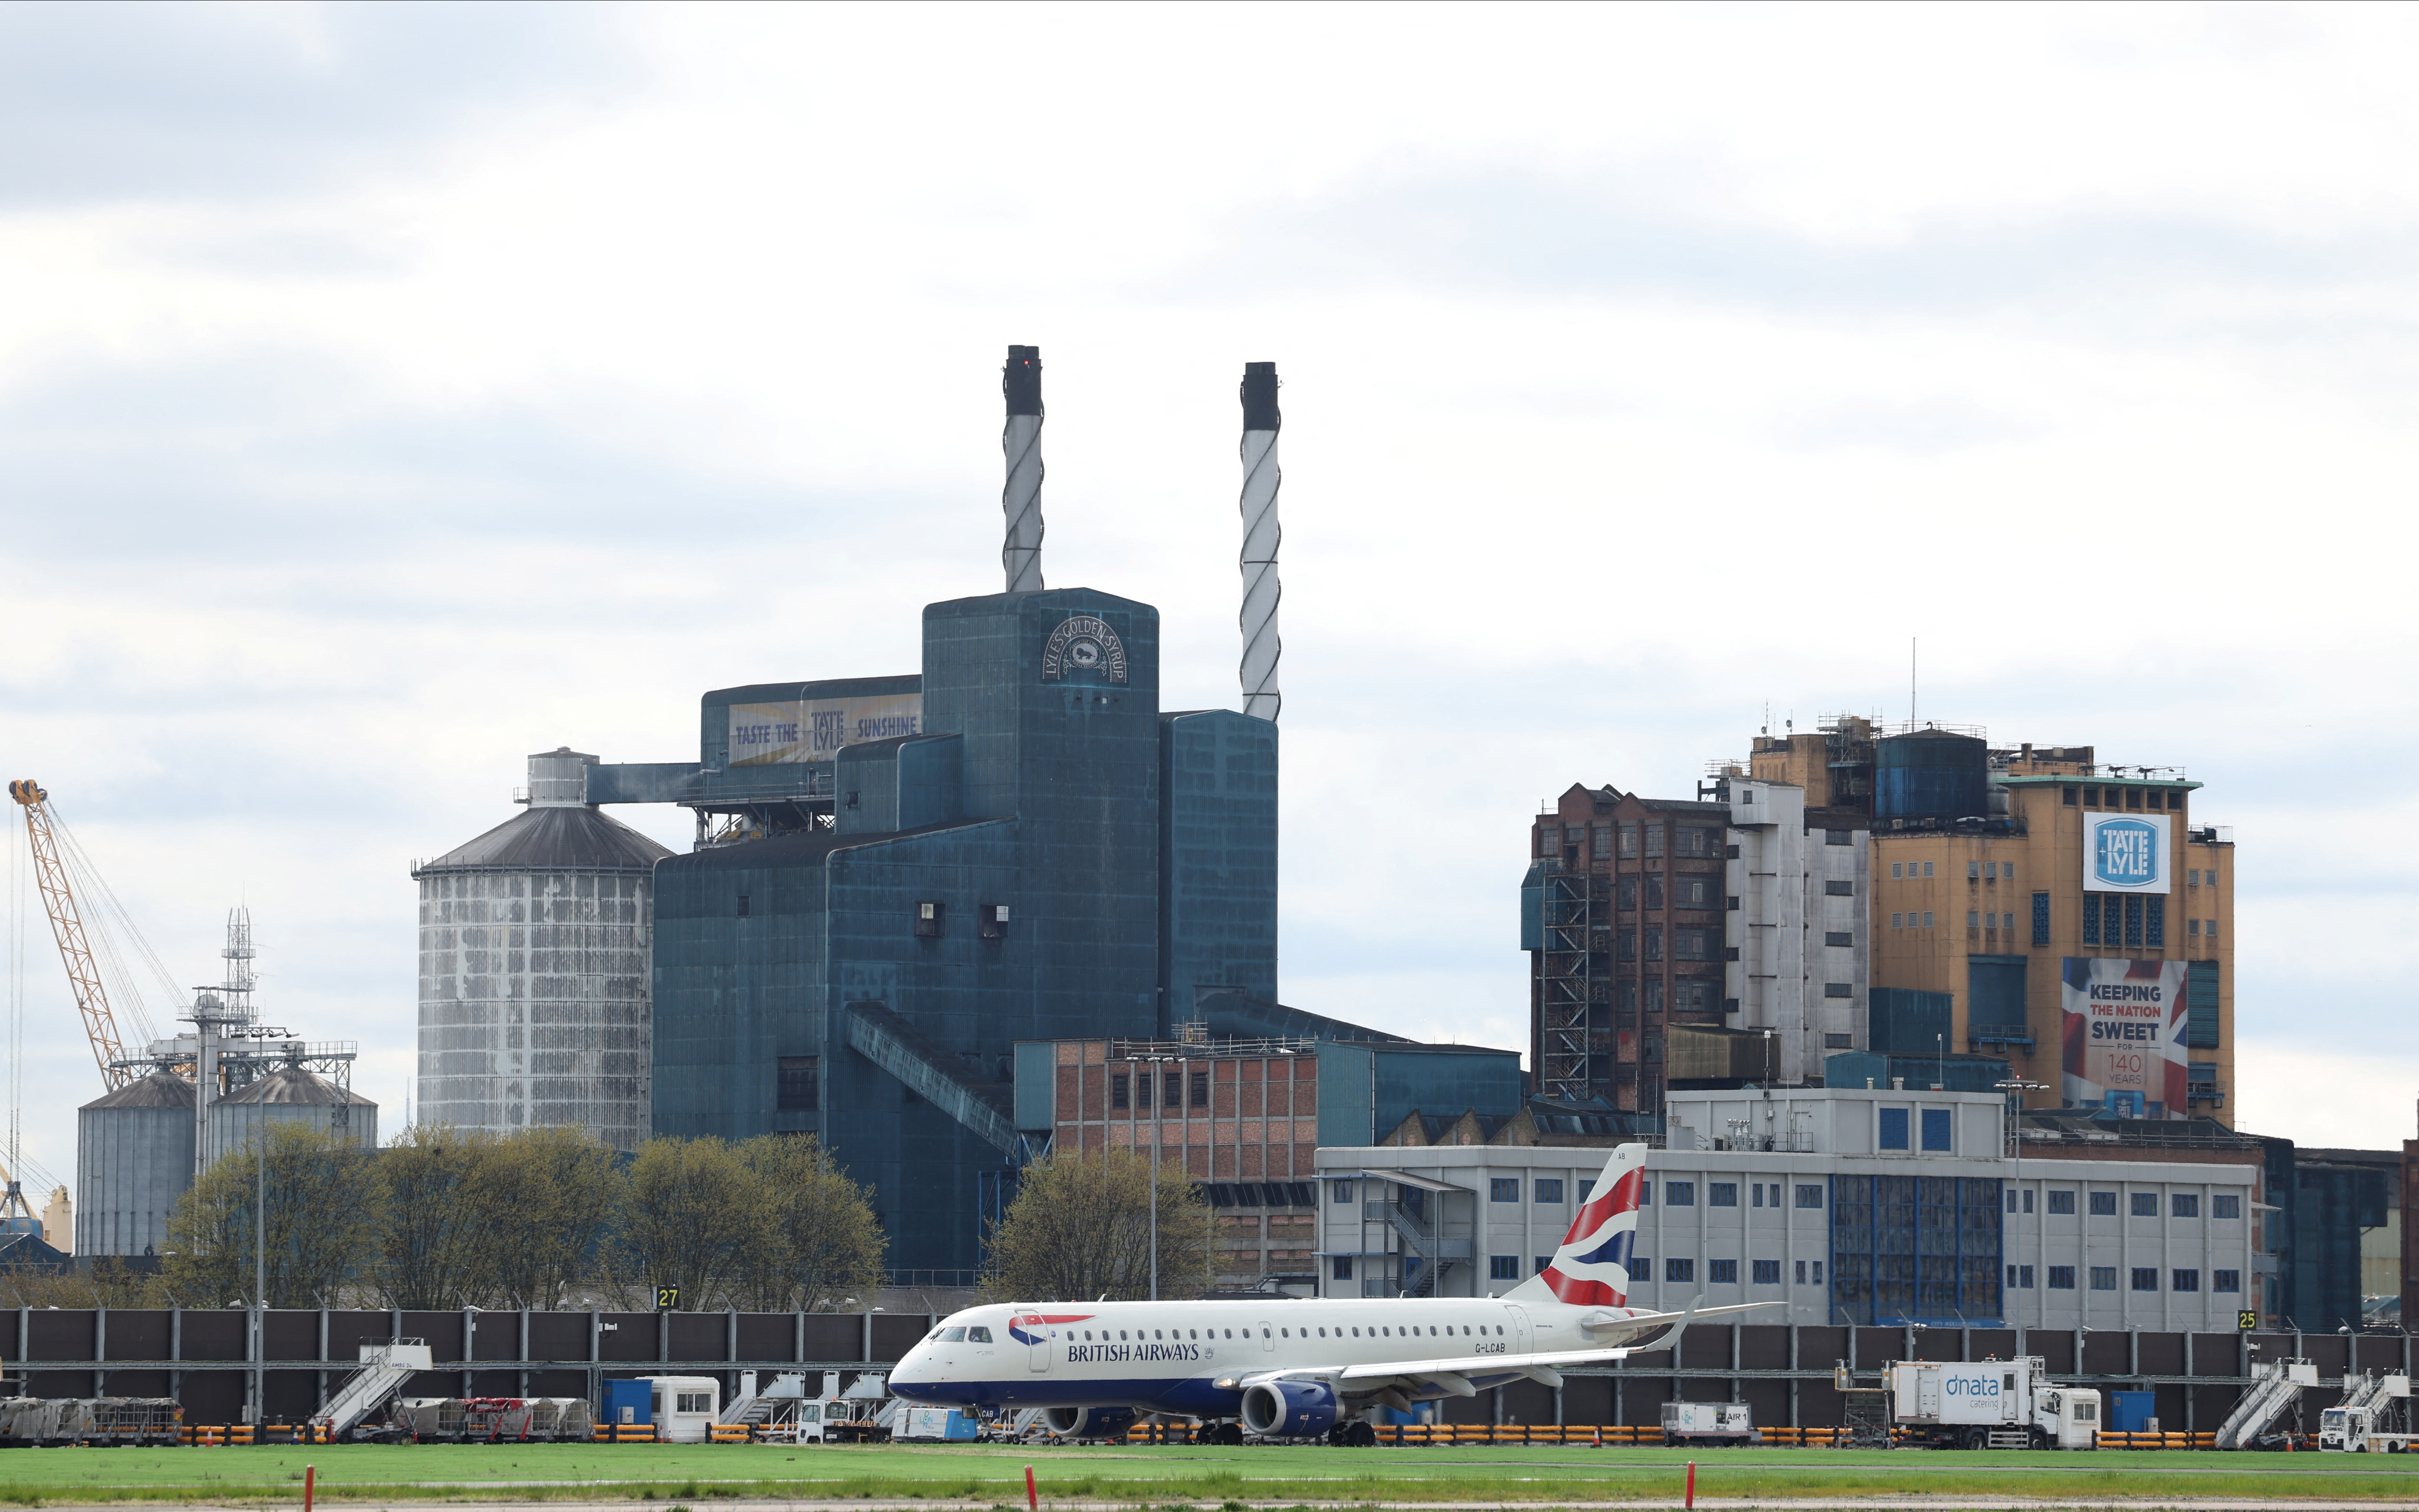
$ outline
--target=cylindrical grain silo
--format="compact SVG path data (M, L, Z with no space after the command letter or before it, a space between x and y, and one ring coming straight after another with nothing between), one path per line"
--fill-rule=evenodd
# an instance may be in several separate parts
M597 758L564 748L530 757L529 811L412 872L421 884L418 1118L502 1133L529 1127L578 1124L616 1149L635 1149L650 1132L652 875L655 864L672 853L586 803L586 769Z
M377 1104L300 1067L283 1065L213 1102L208 1125L209 1155L212 1163L229 1153L250 1149L269 1123L290 1123L348 1134L365 1149L377 1149Z
M194 1086L163 1069L84 1105L79 1111L74 1253L81 1255L139 1256L165 1251L167 1216L194 1179Z

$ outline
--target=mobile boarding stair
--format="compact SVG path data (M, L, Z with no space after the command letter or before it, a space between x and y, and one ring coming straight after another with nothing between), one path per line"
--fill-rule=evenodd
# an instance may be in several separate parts
M2253 1385L2217 1432L2213 1447L2223 1450L2242 1448L2257 1438L2297 1405L2303 1389L2318 1385L2316 1366L2306 1360L2271 1362L2254 1367Z
M361 1364L311 1419L312 1427L324 1430L327 1441L337 1441L386 1405L415 1373L433 1370L432 1351L424 1339L396 1339L385 1344L364 1344L360 1349Z

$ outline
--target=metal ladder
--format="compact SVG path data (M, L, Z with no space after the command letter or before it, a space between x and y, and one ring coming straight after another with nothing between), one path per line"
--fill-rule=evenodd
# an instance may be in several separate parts
M396 1339L388 1343L361 1346L361 1365L340 1384L326 1405L309 1420L312 1426L324 1428L331 1441L361 1423L393 1396L414 1373L433 1370L432 1351L424 1339Z
M2255 1383L2219 1429L2213 1445L2219 1449L2238 1449L2245 1440L2256 1438L2296 1404L2304 1386L2293 1378L2292 1365L2307 1365L2304 1361L2276 1361L2254 1367Z

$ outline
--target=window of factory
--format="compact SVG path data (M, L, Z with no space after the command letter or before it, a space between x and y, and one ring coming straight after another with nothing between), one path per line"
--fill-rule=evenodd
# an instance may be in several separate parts
M2089 1193L2089 1214L2116 1216L2118 1210L2118 1195L2115 1191L2094 1190Z
M736 917L745 918L751 916L751 895L743 893L736 895Z
M1138 1072L1134 1074L1134 1089L1137 1106L1147 1108L1152 1105L1153 1084L1154 1080L1152 1073Z
M1494 1255L1489 1257L1489 1280L1517 1281L1521 1279L1518 1256Z
M1968 910L1967 928L1972 929L1980 927L1980 915L1979 910Z
M2204 869L2204 885L2213 887L2218 885L2218 872L2216 868L2211 867Z
M2001 879L2011 883L2015 880L2016 872L2014 864L2011 862L2002 862L2001 867Z
M1795 1207L1803 1210L1820 1210L1823 1206L1824 1189L1820 1184L1799 1183L1795 1186Z
M1851 846L1854 842L1854 831L1847 829L1826 829L1826 844L1829 846Z
M1807 1262L1802 1259L1795 1261L1795 1282L1798 1285L1807 1285Z
M1998 867L1996 861L1989 861L1984 863L1983 873L1985 881L1995 880L1998 874Z
M1717 1258L1708 1260L1707 1284L1719 1284L1735 1285L1738 1279L1737 1261L1733 1258Z
M945 903L938 902L919 902L915 906L914 935L920 938L937 938L942 936L946 909Z
M1332 1201L1336 1204L1350 1204L1354 1199L1354 1182L1346 1179L1330 1181Z
M2196 1292L2200 1290L2200 1272L2196 1269L2177 1269L2172 1272L2171 1289L2178 1292Z
M2187 877L2188 887L2198 887L2201 884L2201 873L2198 868L2188 869Z
M1673 950L1675 959L1686 961L1703 961L1711 958L1711 951L1718 948L1718 935L1717 932L1705 929L1678 929L1673 932Z
M2031 922L2031 943L2038 946L2050 944L2050 894L2044 891L2032 893Z
M2218 934L2218 921L2212 918L2205 921L2203 931L2203 938L2214 941Z
M1890 917L1890 929L1897 930L1903 928L1903 914L1893 912Z
M778 1062L778 1110L785 1112L819 1112L819 1057L780 1057Z
M2145 899L2145 935L2147 947L2163 948L2165 944L2165 897L2152 894Z
M1672 1007L1675 1011L1694 1011L1710 1010L1713 1006L1711 982L1674 982ZM1709 939L1713 932L1706 932Z
M1891 863L1891 875L1893 879L1902 879L1903 872L1903 863L1895 862Z
M2159 1291L2159 1270L2154 1267L2132 1267L2131 1272L2131 1289L2134 1291Z
M1712 1207L1733 1208L1738 1207L1738 1184L1734 1182L1709 1182L1707 1186L1707 1206Z
M1779 1260L1757 1259L1752 1262L1752 1283L1759 1286L1777 1286L1781 1284L1780 1264Z
M1676 1283L1692 1283L1694 1279L1693 1258L1666 1259L1665 1266L1665 1281Z
M2212 1272L2211 1290L2223 1293L2239 1293L2241 1289L2241 1273L2237 1270L2220 1269Z
M2136 788L2128 788L2126 797L2126 805L2128 809L2143 809L2143 790ZM2154 807L2156 803L2156 795L2152 795Z
M1645 906L1649 909L1662 909L1665 905L1664 883L1660 876L1645 878Z
M2123 897L2125 944L2129 947L2140 947L2144 941L2144 899L2137 895Z
M1665 1006L1665 985L1660 980L1644 982L1644 1009L1648 1014L1660 1014Z
M1662 824L1646 825L1644 831L1645 847L1644 854L1649 859L1665 856L1666 828Z
M1909 1147L1909 1120L1907 1108L1902 1107L1885 1107L1878 1110L1878 1149L1906 1150Z
M2035 1211L2035 1195L2032 1189L2027 1188L2022 1192L2022 1212L2028 1214Z
M1591 834L1591 854L1593 858L1600 860L1610 858L1612 851L1611 830L1610 826L1598 825L1593 827Z
M2096 1291L2113 1291L2117 1289L2117 1268L2112 1266L2103 1267L2088 1267L2089 1278L2089 1288Z
M1926 878L1932 878L1934 874L1934 863L1928 860L1922 863L1922 875Z
M2075 1212L2075 1193L2070 1189L2054 1189L2047 1192L2047 1211L2051 1214L2062 1214L2071 1215Z
M1163 1107L1180 1108L1184 1105L1185 1079L1183 1072L1168 1072L1163 1075Z
M1332 1257L1331 1274L1333 1279L1339 1281L1348 1281L1353 1279L1353 1257L1338 1256Z
M2075 786L2063 786L2060 791L2063 806L2077 806L2079 791Z
M1718 844L1718 831L1701 827L1689 826L1680 828L1676 836L1677 854L1684 856L1706 856L1716 854Z
M2196 918L2187 920L2187 938L2199 938L2201 932L2201 921Z
M2185 807L2186 794L2181 790L2171 790L2166 795L2166 808L2171 810L2180 810Z
M1208 1107L1210 1101L1210 1072L1206 1071L1190 1072L1190 1086L1189 1103L1194 1107Z
M2096 808L2100 806L2100 789L2095 786L2088 786L2082 789L2082 802L2085 807Z
M1855 943L1854 932L1844 931L1826 932L1825 942L1826 948L1852 948Z
M1635 962L1638 958L1638 932L1634 929L1618 931L1618 955L1621 962Z
M1855 887L1852 880L1826 880L1824 887L1825 896L1850 897L1855 896Z
M1637 878L1625 876L1618 880L1616 891L1617 907L1626 910L1634 909L1639 906L1639 887Z
M1663 931L1658 928L1651 928L1644 931L1645 960L1651 962L1663 960Z
M2046 1267L2046 1288L2051 1289L2075 1289L2075 1266L2053 1265Z
M1113 1073L1110 1077L1110 1104L1113 1109L1124 1109L1131 1106L1129 1075L1125 1073Z
M1624 857L1635 857L1639 851L1639 825L1634 822L1624 822L1617 825L1619 855Z
M2098 898L2087 896L2083 903L2082 925L2082 942L2087 945L2098 945L2101 939L2101 911Z
M1837 999L1847 999L1853 997L1853 984L1842 982L1828 982L1824 985L1824 997Z
M1537 833L1537 856L1551 856L1558 854L1560 843L1559 825L1540 823Z
M2130 1211L2133 1216L2155 1217L2159 1215L2159 1202L2158 1194L2149 1192L2137 1192L2130 1194Z
M2216 1219L2240 1219L2242 1215L2242 1197L2237 1194L2221 1194L2211 1196L2211 1216Z
M1922 928L1929 929L1934 927L1934 913L1928 910L1922 913Z
M1516 1178L1490 1178L1489 1190L1490 1201L1501 1203L1518 1203L1520 1198L1520 1181Z
M1658 1034L1650 1033L1643 1036L1643 1058L1648 1063L1659 1063L1663 1057L1663 1045L1662 1037Z
M1683 875L1674 879L1675 906L1686 908L1715 909L1722 906L1721 877L1702 875Z
M1949 1151L1952 1149L1951 1127L1952 1115L1950 1110L1943 1108L1922 1109L1921 1118L1921 1148L1926 1150Z
M1847 1033L1826 1032L1824 1037L1825 1049L1854 1049L1853 1036Z
M1691 1181L1666 1181L1664 1194L1666 1205L1675 1207L1687 1207L1695 1205L1695 1183Z
M1980 860L1968 860L1968 880L1980 880L1981 873L1981 866Z
M1564 1199L1564 1181L1560 1179L1537 1179L1534 1183L1534 1200L1540 1204L1561 1204Z

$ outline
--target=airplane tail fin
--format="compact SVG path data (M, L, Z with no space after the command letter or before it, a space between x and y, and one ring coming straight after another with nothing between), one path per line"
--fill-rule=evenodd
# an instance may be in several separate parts
M1558 1302L1570 1304L1625 1306L1631 1285L1629 1262L1636 1236L1648 1147L1641 1142L1617 1146L1590 1190L1562 1244L1543 1271L1506 1293L1507 1299L1533 1303Z

